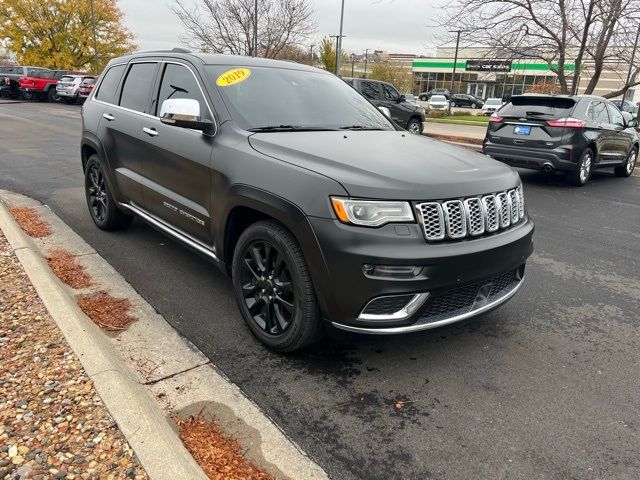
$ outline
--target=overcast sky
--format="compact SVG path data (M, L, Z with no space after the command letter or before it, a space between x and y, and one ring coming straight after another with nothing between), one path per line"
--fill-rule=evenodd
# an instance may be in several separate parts
M363 53L366 48L382 50L395 53L406 53L425 54L429 51L428 47L435 45L438 41L436 37L438 32L431 27L436 11L437 0L345 0L344 29L343 49L347 52ZM125 14L127 24L136 37L137 42L141 49L162 49L180 46L179 36L182 32L182 26L170 10L171 0L119 0L120 5ZM324 36L338 34L341 0L310 0L315 7L318 29L316 36L310 43L318 44L318 39Z

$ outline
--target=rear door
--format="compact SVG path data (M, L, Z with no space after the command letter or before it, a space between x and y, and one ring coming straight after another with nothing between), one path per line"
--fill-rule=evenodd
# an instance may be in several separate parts
M565 127L558 121L570 117L576 105L576 100L568 97L534 96L516 96L500 110L498 116L503 119L498 122L490 122L488 129L492 143L517 146L528 148L552 149L564 144L563 136L574 132L565 132Z
M381 105L382 98L381 94L380 85L378 82L374 82L365 80L359 80L359 89L360 93L364 96L370 101L377 107Z
M590 103L587 112L588 122L585 135L595 143L598 154L596 161L598 163L608 163L616 161L616 155L614 151L615 131L610 119L609 113L605 102L595 100Z

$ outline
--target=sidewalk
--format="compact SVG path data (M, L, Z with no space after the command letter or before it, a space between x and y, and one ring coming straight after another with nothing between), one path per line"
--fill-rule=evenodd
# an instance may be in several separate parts
M0 362L2 366L0 379L0 479L125 479L148 479L147 475L97 393L92 382L49 314L3 234L0 231Z
M464 137L481 140L484 139L487 127L481 126L460 125L432 122L425 123L424 133L428 135L432 134L436 135L460 137Z

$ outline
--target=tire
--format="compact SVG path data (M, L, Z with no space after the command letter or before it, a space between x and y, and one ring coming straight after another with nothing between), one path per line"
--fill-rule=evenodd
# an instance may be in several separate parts
M28 92L23 92L23 94L22 95L24 100L33 100L35 97L34 93Z
M627 158L627 160L624 165L614 168L614 172L617 177L628 177L632 174L637 162L638 151L637 147L632 147Z
M47 91L47 99L48 101L53 103L57 103L61 101L61 98L57 93L55 88L52 89L49 89L48 93Z
M454 102L451 102L451 107L454 108L458 105Z
M588 147L583 153L578 163L576 170L567 174L566 178L568 183L575 186L584 186L588 181L592 172L595 159L595 153Z
M316 298L315 291L301 248L291 233L279 223L270 220L254 223L241 234L234 251L232 266L232 278L237 304L247 325L256 338L272 350L280 352L292 352L308 346L320 340L323 334L323 327Z
M410 119L406 127L406 130L413 134L417 134L418 135L422 134L423 129L423 125L421 121L417 119L413 118L411 119Z
M133 216L128 215L121 211L117 206L111 195L101 162L97 155L93 155L88 159L85 169L85 195L90 214L93 221L98 228L109 231L126 229L133 220Z
M478 108L476 104L471 104L471 108L473 109L477 109Z
M422 101L427 101L428 99L428 97L423 95L424 96L420 96L419 99Z

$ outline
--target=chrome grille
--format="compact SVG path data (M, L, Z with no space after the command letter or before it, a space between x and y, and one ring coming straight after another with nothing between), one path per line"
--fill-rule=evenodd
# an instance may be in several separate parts
M465 237L467 234L467 226L466 215L462 201L456 200L444 202L442 205L446 230L449 237L453 239L457 239Z
M451 200L439 202L430 202L420 203L416 205L423 228L423 232L427 241L434 241L450 239L456 240L471 236L477 236L505 229L520 222L525 216L525 210L524 199L520 187L508 191L477 197L472 197L459 200Z

